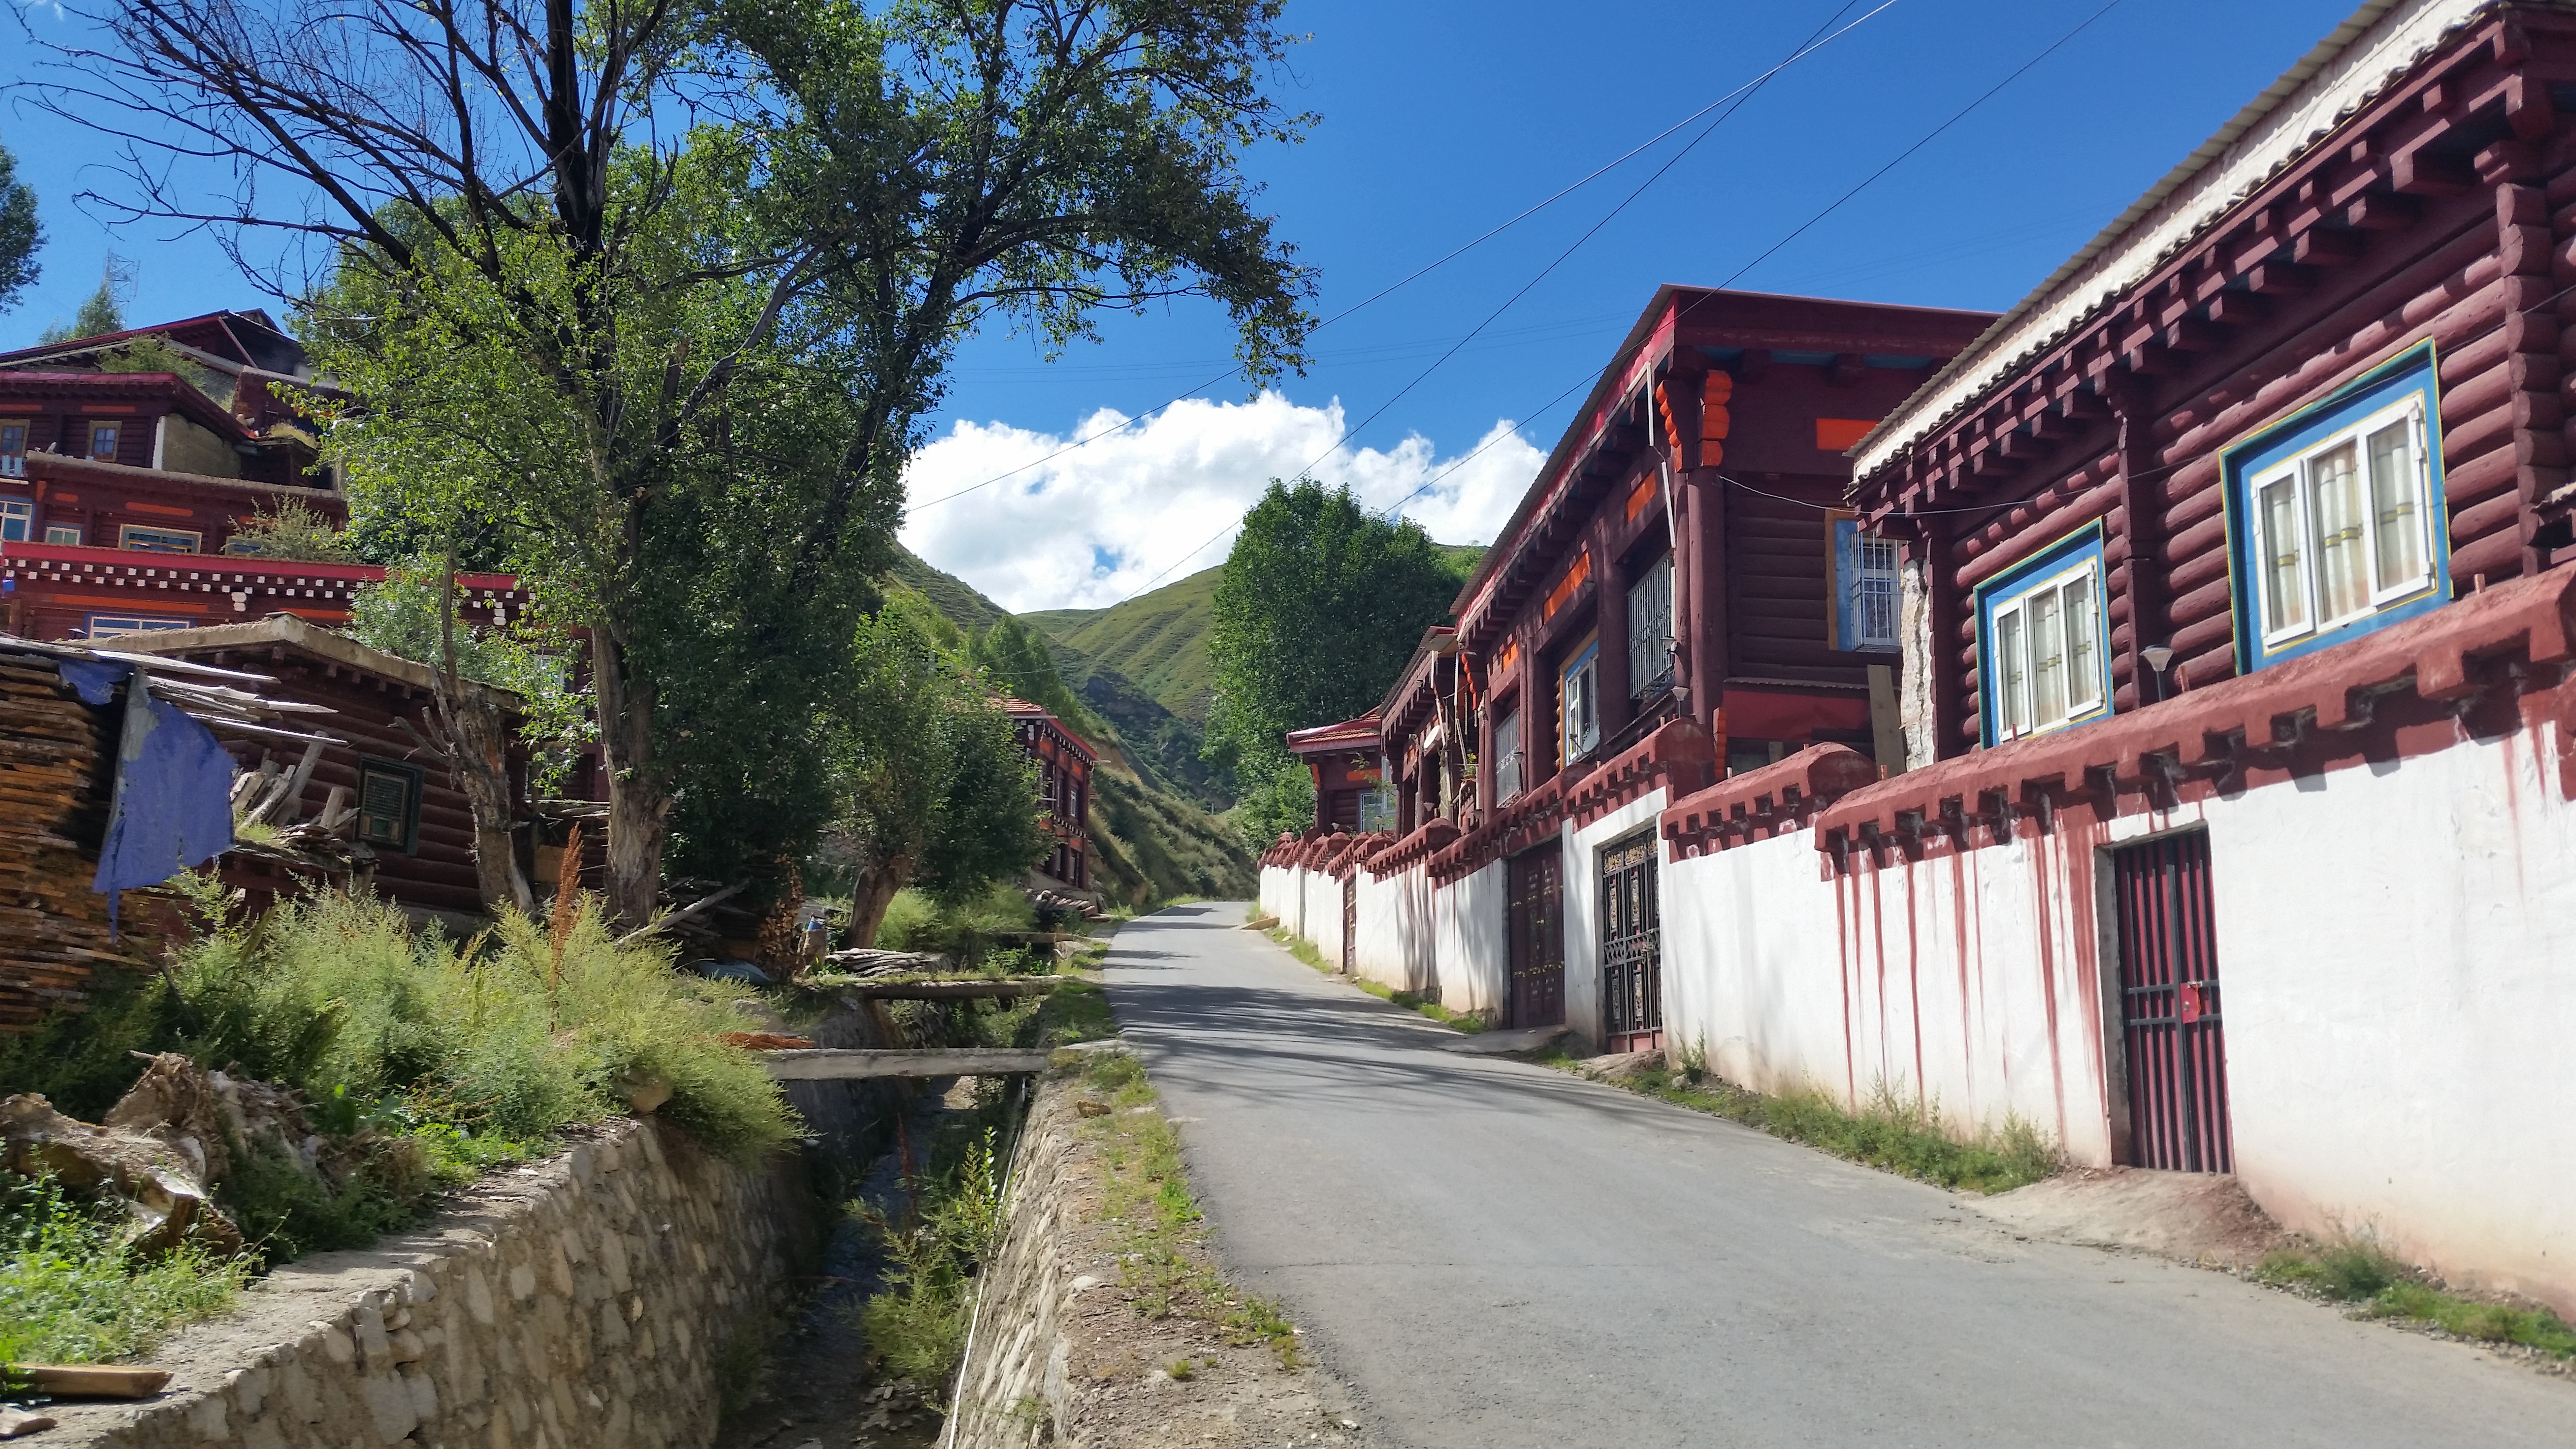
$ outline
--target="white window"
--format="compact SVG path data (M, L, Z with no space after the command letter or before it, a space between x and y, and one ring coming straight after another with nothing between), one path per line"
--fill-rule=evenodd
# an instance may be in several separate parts
M1874 648L1899 647L1898 626L1899 575L1897 542L1864 534L1856 540L1858 563L1853 584L1855 633L1860 646Z
M1988 604L1988 669L1992 679L1990 693L1995 717L1990 734L1998 742L2052 730L2107 712L2101 644L2104 635L2099 556L2088 555L2071 566L2024 585Z
M2331 632L2388 606L2424 595L2434 582L2429 530L2432 517L2422 393L2412 393L2256 476L2249 485L2254 591L2261 641L2268 648Z
M1516 709L1500 716L1494 727L1493 748L1495 759L1494 781L1495 799L1498 805L1517 797L1524 788L1524 755L1520 714Z
M45 530L45 542L50 545L67 546L79 546L82 542L82 531L80 527L71 525L48 525Z
M29 424L22 420L0 421L0 477L25 477L25 458Z
M200 551L202 535L196 531L132 525L125 525L120 528L119 545L124 549L141 551L194 554Z
M33 506L30 501L17 499L0 499L0 542L25 542L30 540L33 528Z
M1599 745L1598 643L1586 645L1560 672L1560 761L1570 763L1588 756Z
M1828 517L1832 647L1843 651L1895 649L1901 646L1898 632L1900 587L1897 542L1865 533L1856 515L1837 510Z
M194 627L196 622L191 619L142 616L124 616L92 614L86 618L86 637L93 640L119 634L184 629Z
M1673 608L1672 603L1673 558L1668 552L1645 571L1629 590L1627 601L1629 680L1632 696L1642 699L1665 691L1672 683Z

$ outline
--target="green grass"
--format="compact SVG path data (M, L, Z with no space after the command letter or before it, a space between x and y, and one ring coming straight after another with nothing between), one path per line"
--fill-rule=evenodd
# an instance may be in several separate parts
M1410 991L1399 990L1353 975L1348 982L1366 993L1419 1014L1462 1033L1476 1033L1489 1029L1490 1024L1478 1014L1454 1012L1431 999ZM1267 937L1290 951L1297 959L1320 972L1340 976L1337 967L1326 961L1312 944L1281 930L1275 929L1264 932Z
M203 1066L293 1089L322 1145L323 1171L253 1142L228 1141L232 1166L212 1193L248 1241L242 1261L215 1269L174 1258L186 1272L127 1262L112 1240L12 1212L15 1282L76 1285L135 1278L143 1323L191 1315L223 1298L180 1291L186 1279L238 1275L313 1252L358 1247L419 1220L438 1194L498 1166L550 1152L564 1129L626 1113L631 1092L669 1088L659 1113L717 1152L745 1161L790 1144L800 1129L780 1090L756 1058L715 1038L745 1025L733 1004L741 989L674 972L660 948L618 946L590 901L580 902L559 939L545 924L514 915L462 945L413 925L383 901L327 894L287 903L251 921L219 924L175 948L162 975L106 979L91 1011L51 1019L0 1053L0 1094L42 1091L63 1111L94 1121L141 1073L133 1053L180 1052ZM123 1353L117 1331L55 1344L57 1357ZM190 878L200 909L220 921L220 891Z
M1103 1051L1084 1064L1083 1083L1111 1112L1085 1121L1082 1129L1098 1146L1104 1171L1103 1216L1123 1230L1122 1284L1133 1312L1150 1319L1184 1316L1211 1323L1231 1345L1269 1347L1284 1369L1299 1366L1295 1329L1273 1302L1237 1291L1203 1263L1204 1221L1188 1185L1177 1132L1159 1110L1159 1098L1135 1057Z
M2267 1255L2254 1273L2258 1280L2334 1302L2357 1305L2357 1316L2424 1323L2459 1337L2482 1342L2519 1345L2556 1359L2576 1358L2576 1331L2552 1311L2467 1297L2442 1289L2366 1234L2282 1249Z
M911 1185L909 1201L900 1219L867 1202L853 1201L847 1209L877 1241L887 1257L886 1287L864 1300L856 1314L871 1361L889 1377L909 1383L927 1399L942 1394L962 1359L972 1311L974 1280L1000 1245L1005 1225L1000 1203L1004 1164L997 1155L1001 1130L1008 1112L998 1084L986 1091L975 1110L946 1125L933 1145L930 1165Z
M2062 1155L2033 1125L2014 1117L1966 1142L1943 1131L1935 1103L1905 1100L1882 1082L1861 1111L1852 1112L1819 1090L1767 1096L1695 1070L1650 1065L1616 1083L1631 1091L1731 1120L1851 1161L1950 1188L1989 1194L2004 1192L2056 1175L2063 1167ZM1577 1063L1561 1054L1547 1060L1569 1069Z
M249 1261L220 1259L190 1246L149 1258L123 1249L120 1224L68 1199L51 1182L0 1171L0 1363L87 1363L133 1358L149 1352L179 1325L224 1311L248 1279Z

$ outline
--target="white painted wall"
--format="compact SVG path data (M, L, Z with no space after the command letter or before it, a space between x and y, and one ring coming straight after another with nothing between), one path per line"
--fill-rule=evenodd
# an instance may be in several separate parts
M1652 830L1667 803L1668 791L1660 788L1578 830L1569 824L1559 832L1563 854L1563 915L1565 939L1565 1021L1572 1031L1597 1047L1603 1039L1600 981L1601 933L1599 853L1605 847L1642 830ZM1670 902L1668 847L1659 861L1658 886Z
M1430 885L1425 867L1417 865L1382 878L1363 870L1357 872L1357 944L1353 962L1358 975L1397 990L1430 994L1436 990L1434 927Z
M1850 1099L1884 1083L1907 1095L1926 1091L1955 1126L1970 1131L2017 1115L2055 1133L2077 1162L2103 1164L2112 1155L2106 1058L2118 1060L2116 915L2103 889L2111 847L2170 830L2203 825L2210 834L2233 1139L2239 1174L2258 1201L2289 1226L2313 1232L2370 1228L2406 1256L2460 1281L2522 1291L2576 1311L2576 1122L2556 1081L2576 1029L2576 807L2558 796L2553 727L2369 769L2351 769L2098 825L1833 880L1804 832L1672 865L1665 897L1667 1027L1676 1047L1704 1046L1713 1071L1766 1091L1813 1084Z
M1508 998L1504 863L1497 860L1434 892L1435 973L1441 1005L1458 1012L1486 1012L1491 1020L1499 1020Z
M1303 929L1297 933L1313 945L1328 966L1337 966L1341 959L1343 914L1342 903L1343 883L1327 871L1307 871L1303 880Z

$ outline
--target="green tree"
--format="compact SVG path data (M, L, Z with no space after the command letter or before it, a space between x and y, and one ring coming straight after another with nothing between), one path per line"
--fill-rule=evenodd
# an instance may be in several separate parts
M1047 840L1037 820L1035 767L1018 745L1010 719L960 661L935 649L899 610L887 607L861 623L853 645L852 691L836 702L832 731L832 798L839 812L823 835L822 860L852 877L852 941L871 944L897 891L917 883L945 901L963 901L991 883L1023 872L1043 855Z
M69 323L56 323L44 329L39 342L50 344L112 334L126 329L121 305L133 286L133 265L110 252L103 263L101 280L97 289L82 303Z
M37 197L31 188L17 179L15 154L0 146L0 312L13 307L23 291L38 280L41 270L34 257L45 241L38 215Z
M1306 769L1285 751L1285 733L1354 717L1379 704L1431 625L1445 618L1463 581L1417 523L1380 518L1359 505L1347 487L1331 491L1309 478L1290 485L1275 480L1247 516L1218 581L1208 639L1216 685L1209 715L1208 753L1232 765L1244 790L1238 816L1252 841L1263 844L1282 830L1301 830L1313 821L1312 783Z
M325 248L335 276L302 310L318 363L378 406L347 445L384 487L447 492L506 527L508 557L560 621L587 629L610 799L610 904L629 921L649 912L676 812L789 831L803 817L708 800L747 782L797 800L850 615L867 607L900 504L900 474L958 341L985 325L1010 326L1057 348L1091 333L1093 313L1196 294L1227 308L1254 383L1301 361L1311 280L1277 239L1237 161L1247 145L1302 133L1263 89L1286 55L1279 0L1125 0L1075 7L1044 0L716 0L708 6L624 6L572 0L538 9L472 0L72 0L102 39L61 48L34 94L58 114L228 165L241 190L211 198L182 193L138 147L122 217L210 224ZM748 768L716 730L779 744L790 768Z

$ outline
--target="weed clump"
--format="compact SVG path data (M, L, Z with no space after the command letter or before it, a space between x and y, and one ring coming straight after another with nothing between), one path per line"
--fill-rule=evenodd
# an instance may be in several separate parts
M955 1373L964 1352L972 1309L974 1280L999 1244L1003 1230L1001 1169L993 1120L1002 1111L998 1092L969 1121L983 1121L981 1131L943 1137L942 1149L963 1138L953 1160L942 1165L935 1150L933 1170L909 1185L905 1215L899 1220L871 1202L852 1202L847 1209L872 1234L886 1255L885 1288L869 1296L856 1312L871 1358L890 1377L908 1382L927 1395L936 1394Z
M2257 1280L2333 1302L2356 1305L2357 1316L2423 1323L2459 1337L2486 1343L2519 1345L2558 1359L2576 1358L2576 1331L2550 1310L2477 1299L2445 1291L2366 1232L2278 1250L2266 1256L2254 1271Z
M1990 1194L2004 1192L2056 1175L2063 1167L2062 1154L2034 1125L2016 1117L1965 1142L1944 1131L1934 1102L1904 1099L1882 1081L1859 1111L1848 1110L1823 1092L1810 1089L1777 1095L1759 1093L1707 1074L1700 1058L1686 1052L1682 1070L1649 1064L1621 1082L1631 1090L1732 1120L1845 1159L1953 1189Z
M150 1351L174 1326L225 1310L249 1277L248 1261L217 1258L190 1244L153 1257L129 1252L113 1219L68 1199L52 1181L0 1171L0 1362L82 1363L130 1357Z

